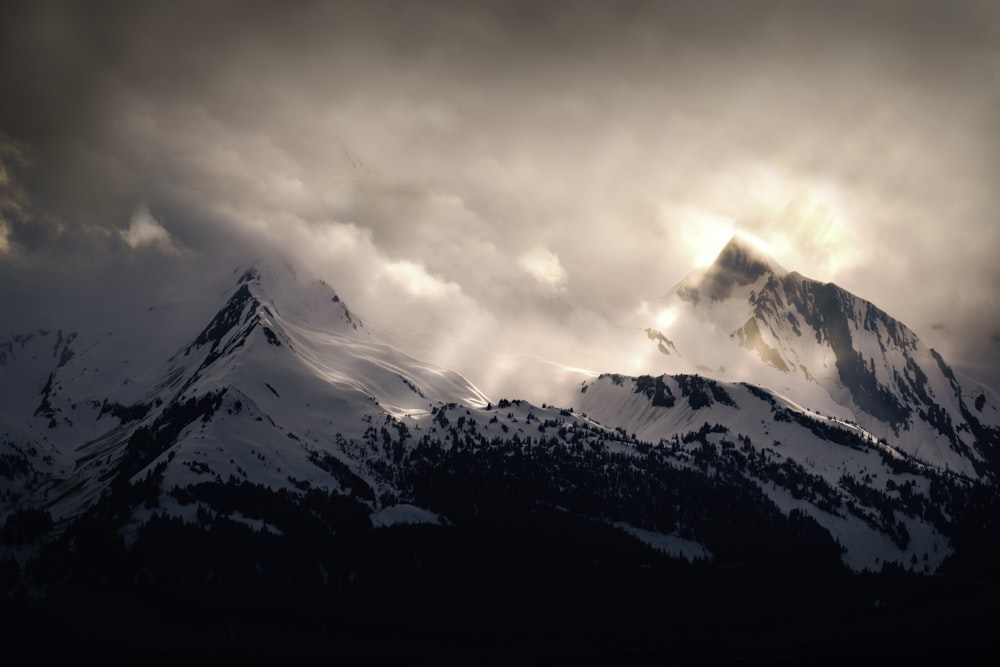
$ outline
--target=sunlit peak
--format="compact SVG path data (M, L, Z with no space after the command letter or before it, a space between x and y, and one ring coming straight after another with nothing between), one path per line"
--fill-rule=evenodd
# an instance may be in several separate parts
M686 207L677 211L671 211L670 217L676 224L675 229L679 230L678 240L684 248L686 255L692 259L692 264L697 267L707 267L713 262L719 251L734 234L735 224L732 218L694 207Z
M750 233L742 231L736 231L733 235L732 239L737 241L743 246L753 250L764 256L771 257L776 253L770 245L762 239Z

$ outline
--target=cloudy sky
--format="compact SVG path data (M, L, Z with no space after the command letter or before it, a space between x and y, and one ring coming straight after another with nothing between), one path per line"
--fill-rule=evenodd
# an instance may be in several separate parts
M567 363L613 370L607 326L648 326L644 308L697 266L709 262L737 228L767 241L780 264L814 278L834 281L892 313L969 372L1000 386L1000 6L993 2L220 2L4 2L0 15L0 313L8 323L88 309L98 293L102 306L172 298L250 258L276 252L324 278L363 316L426 342L440 362L469 363L469 348L531 351Z

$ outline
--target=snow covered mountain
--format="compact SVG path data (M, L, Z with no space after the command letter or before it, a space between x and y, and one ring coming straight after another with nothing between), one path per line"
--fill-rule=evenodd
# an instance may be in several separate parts
M0 346L0 366L4 379L3 442L8 482L5 489L8 509L28 503L44 505L56 521L72 518L94 503L114 479L132 483L156 471L166 489L208 478L221 481L233 476L282 488L315 483L324 488L340 489L337 479L314 461L348 457L347 444L360 441L375 417L427 415L433 404L454 401L481 408L487 399L460 375L416 360L391 346L379 343L326 283L301 281L287 266L270 267L265 277L256 266L239 274L218 312L188 344L154 368L135 371L116 357L115 339L81 342L77 333L41 331L14 337Z
M755 362L754 383L713 380L695 373L631 378L608 374L580 386L570 405L540 406L517 400L491 401L463 376L415 359L370 331L327 284L303 279L286 266L262 264L233 272L214 317L192 329L189 340L156 363L133 363L126 331L90 337L49 330L14 336L0 346L2 523L12 543L43 543L97 522L134 543L170 516L191 526L237 525L274 535L297 530L272 505L323 516L328 531L344 530L346 520L372 527L404 523L478 522L478 508L526 503L609 525L661 552L738 563L759 547L760 530L771 535L771 552L787 542L789 551L815 549L860 571L891 562L933 572L953 552L952 521L976 474L989 477L990 441L974 439L973 429L992 434L988 419L958 421L968 411L989 415L996 402L986 390L964 391L942 361L925 369L921 362L935 358L910 332L867 303L838 290L831 305L816 296L819 287L732 243L709 273L676 292L690 322L725 334L719 356ZM668 357L688 360L688 339L649 332ZM867 352L859 367L840 362L852 340ZM937 428L928 442L909 443L908 436L928 433L928 424ZM875 381L898 369L891 393ZM875 402L892 413L862 411Z
M697 373L722 380L752 382L805 407L857 424L865 431L922 462L973 477L996 477L1000 470L1000 404L992 390L953 371L939 353L923 344L914 332L871 303L830 283L822 283L785 270L751 239L737 234L723 249L711 267L686 278L663 299L658 322L646 332L663 355L661 370L673 373Z

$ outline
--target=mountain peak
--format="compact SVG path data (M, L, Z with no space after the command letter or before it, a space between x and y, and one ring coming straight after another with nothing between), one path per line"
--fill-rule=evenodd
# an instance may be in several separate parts
M237 267L232 274L239 277L236 284L236 294L243 292L254 297L258 306L267 306L269 319L278 313L282 319L291 319L298 322L321 323L327 330L350 334L359 333L367 336L371 335L364 325L349 309L339 294L325 280L319 279L305 269L296 266L281 257L253 260L246 269Z
M303 284L309 281L300 279L299 273L290 261L281 257L273 257L269 258L258 258L248 263L245 267L236 267L233 272L233 276L239 276L236 285L249 284L265 289L273 289L282 284L288 284L292 285L302 282Z
M788 273L771 255L762 241L751 235L739 232L734 234L718 255L710 267L683 282L677 292L683 299L696 303L706 297L713 302L727 299L732 295L735 288L750 285L767 275L782 277Z
M256 267L251 267L244 272L239 280L237 284L243 284L254 281L259 281L261 276L259 272Z
M772 257L765 243L756 237L742 232L737 232L730 239L713 262L712 270L740 274L750 278L749 282L769 272L781 277L788 272Z

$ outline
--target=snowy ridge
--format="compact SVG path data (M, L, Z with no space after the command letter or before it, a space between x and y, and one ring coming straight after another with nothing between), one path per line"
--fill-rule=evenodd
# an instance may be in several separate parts
M915 483L924 495L930 492L929 480L920 476L925 470L917 462L860 430L796 407L753 385L720 383L696 376L673 376L629 378L603 375L599 380L581 387L580 410L603 423L615 423L641 440L668 445L682 441L681 435L701 432L705 440L725 450L724 443L741 446L775 465L798 467L807 487L812 483L825 491L827 501L803 500L809 493L764 473L757 480L770 499L785 510L800 509L821 523L846 548L845 561L856 569L876 568L879 562L909 558L914 554L936 554L934 568L949 552L946 539L932 523L920 517L900 515L910 536L921 536L900 549L900 541L882 527L851 520L851 512L845 510L849 503L861 508L868 503L856 497L851 480L869 479L863 486L889 495L898 484Z

